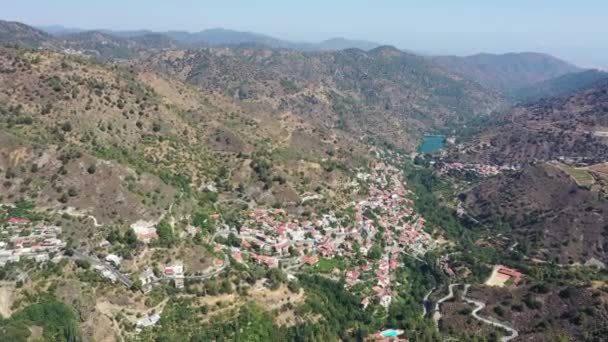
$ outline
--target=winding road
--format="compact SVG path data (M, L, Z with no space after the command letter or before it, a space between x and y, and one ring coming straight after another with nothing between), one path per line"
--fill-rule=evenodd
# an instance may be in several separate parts
M438 300L436 304L435 305L434 311L433 318L436 324L437 324L440 319L441 319L441 315L439 307L440 307L440 304L454 297L454 290L453 292L454 287L460 285L458 284L450 284L448 287L449 292L448 295Z
M499 327L510 332L510 335L508 336L501 337L501 342L507 342L519 336L518 331L511 327L503 323L491 318L485 318L477 314L487 305L485 303L471 299L466 297L470 284L466 284L463 295L463 300L470 304L477 306L472 312L472 316L476 319L490 325L494 326Z
M501 337L500 342L507 342L516 338L519 336L518 331L506 324L492 318L486 318L478 315L478 313L485 308L486 304L482 302L466 297L466 295L470 287L470 284L465 284L465 286L462 299L467 303L475 305L476 307L471 313L472 317L484 323L501 328L509 332L509 336ZM436 324L441 318L441 314L439 308L440 304L454 297L454 287L462 284L451 284L448 286L449 294L437 301L434 310L433 318ZM423 302L423 309L426 315L426 309L425 304L428 300L430 293L428 293Z
M184 276L183 279L188 279L205 280L214 277L224 271L230 264L230 260L227 254L224 254L224 262L222 266L217 269L205 274ZM159 283L165 281L169 281L173 279L174 278L164 277L163 277L155 279L152 283L152 284Z
M424 318L427 314L428 313L427 306L429 306L430 303L428 299L429 297L435 289L435 287L434 287L424 296L422 304L423 304L423 312L422 317Z

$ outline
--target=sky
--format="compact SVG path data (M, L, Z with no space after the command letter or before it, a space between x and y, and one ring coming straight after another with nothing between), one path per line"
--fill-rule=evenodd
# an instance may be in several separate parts
M210 28L223 28L261 33L288 40L313 42L335 37L369 40L427 54L443 54L466 55L482 52L497 53L531 51L548 53L582 66L608 69L608 1L604 0L355 0L105 0L6 0L2 7L0 19L17 21L36 26L56 25L88 29L133 30L137 29L198 31Z

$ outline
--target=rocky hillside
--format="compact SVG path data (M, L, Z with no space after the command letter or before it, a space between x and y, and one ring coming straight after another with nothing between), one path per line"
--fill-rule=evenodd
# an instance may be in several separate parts
M608 263L608 201L597 193L580 187L570 175L565 172L556 164L545 163L526 167L522 170L513 174L504 174L485 180L478 186L461 196L468 213L490 226L497 222L508 223L512 229L510 235L524 255L546 261L557 261L563 264L584 263L594 258Z
M466 121L472 117L486 115L504 104L501 98L474 83L448 73L417 56L405 53L390 47L381 47L368 52L353 50L319 53L306 53L290 50L273 50L261 48L222 49L214 48L191 51L165 51L142 62L147 68L167 73L207 91L219 92L237 99L251 106L266 106L274 111L287 111L314 123L319 127L343 130L358 137L388 142L412 151L422 133Z
M129 220L158 218L175 199L176 192L196 193L211 184L221 192L224 199L270 205L278 202L285 206L299 204L301 194L315 192L340 200L336 193L358 167L366 167L371 157L367 147L343 131L315 126L288 111L266 111L266 107L256 108L220 94L202 91L175 79L152 72L105 65L86 59L50 52L3 48L0 52L0 90L2 147L1 174L5 179L3 200L10 203L22 198L33 198L41 206L59 209L71 207L97 214L100 220L110 221L118 217Z
M0 43L5 44L13 44L34 47L49 47L53 45L54 38L50 35L42 31L21 23L0 20Z
M76 33L60 36L58 44L61 48L80 52L80 53L97 57L122 59L135 57L138 51L144 49L145 46L134 40L120 38L111 35L96 31L88 31L86 32ZM157 40L152 40L152 42L161 42ZM145 36L141 39L145 39Z
M518 106L507 112L492 119L480 128L480 133L459 152L458 158L465 160L474 160L494 164L523 164L539 160L554 160L562 157L567 159L584 160L590 163L598 163L608 160L608 82L603 81L590 88L571 95L558 98L546 99L530 104Z
M504 94L509 95L518 89L540 82L570 73L581 71L578 67L548 55L537 53L509 53L500 55L483 53L465 57L447 56L431 57L432 61L452 72L463 76Z

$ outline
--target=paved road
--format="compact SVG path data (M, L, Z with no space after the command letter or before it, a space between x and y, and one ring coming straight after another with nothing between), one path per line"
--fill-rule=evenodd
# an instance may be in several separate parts
M95 257L87 255L81 252L74 251L72 256L68 257L76 260L85 260L89 262L94 265L101 265L105 267L105 269L109 270L117 279L119 281L129 288L133 285L132 281L125 275L118 271L115 267L110 264Z
M491 318L485 318L478 315L478 312L485 308L486 304L482 302L471 299L466 297L470 284L466 284L463 296L463 300L467 302L476 306L476 307L472 312L472 316L476 319L485 323L507 330L510 334L509 336L501 337L501 342L507 342L518 337L518 331L507 325Z
M225 236L223 235L228 236L230 233L231 232L230 229L219 229L221 230L216 230L209 241L210 242L214 242L215 239L220 235Z
M471 315L476 319L482 322L504 329L510 333L510 336L501 337L501 342L507 342L518 337L518 331L506 324L491 318L480 317L478 313L485 308L486 304L482 302L465 297L470 287L470 284L465 284L465 287L463 295L463 300L468 303L476 306L476 308L472 311ZM448 286L449 291L448 295L442 298L436 303L435 308L435 312L433 318L437 324L441 316L439 309L439 305L444 302L454 297L454 287L461 284L452 284Z
M427 307L430 303L428 299L429 297L435 289L435 287L433 287L424 297L422 302L423 312L422 317L424 317L427 315L428 311L427 312Z
M223 272L230 264L230 262L229 258L227 254L224 254L224 261L223 265L219 268L212 271L208 273L199 275L184 276L184 279L192 279L205 280L214 277L219 274ZM172 280L174 278L163 277L162 278L158 278L152 283L159 283L159 282Z
M460 285L458 284L450 284L448 288L449 291L448 295L438 300L435 306L434 311L433 318L436 324L440 320L441 316L441 314L439 308L440 304L454 297L454 290L453 292L454 287Z

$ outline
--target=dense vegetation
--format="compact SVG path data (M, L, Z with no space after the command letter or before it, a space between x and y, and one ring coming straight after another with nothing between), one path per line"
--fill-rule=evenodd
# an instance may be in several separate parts
M71 308L64 304L53 299L47 298L42 301L28 306L15 313L8 319L4 319L0 320L0 341L27 341L31 334L29 327L36 326L42 328L42 338L46 341L58 341L75 342L81 340L78 324L77 316Z

